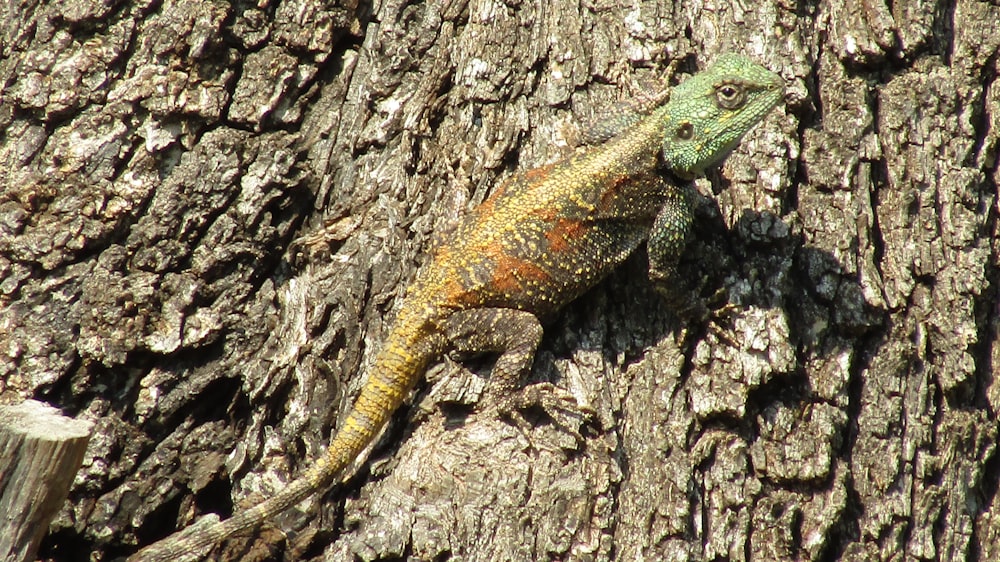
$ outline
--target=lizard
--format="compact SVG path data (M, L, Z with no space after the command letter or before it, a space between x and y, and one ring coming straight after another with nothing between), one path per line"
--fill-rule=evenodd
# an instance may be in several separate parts
M448 352L498 353L479 407L505 415L533 404L548 404L560 390L549 382L519 386L530 369L543 332L542 322L602 279L646 241L651 278L667 285L674 277L693 224L691 179L720 163L784 97L784 81L776 74L740 54L721 54L713 65L676 85L658 104L644 114L619 117L613 134L602 134L601 142L553 163L512 176L466 216L431 254L428 262L410 286L365 383L322 457L270 498L223 521L212 515L132 555L131 562L162 562L195 559L231 535L253 528L311 495L332 486L378 436L392 414L398 409L429 366Z

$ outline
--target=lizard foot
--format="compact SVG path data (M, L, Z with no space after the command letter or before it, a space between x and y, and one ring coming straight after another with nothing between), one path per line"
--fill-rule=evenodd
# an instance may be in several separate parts
M718 288L705 298L700 294L711 281L707 276L702 277L699 283L692 285L679 279L673 274L665 274L659 271L651 270L649 275L655 289L661 296L666 304L688 323L702 323L707 321L726 320L735 308L729 301L727 288L723 287Z
M684 289L654 279L654 286L669 308L675 312L681 319L688 323L700 323L709 319L713 315L709 303L713 300L721 297L722 301L726 299L726 290L721 289L708 299L702 299L697 291Z
M736 344L727 330L738 307L730 302L726 288L720 287L706 297L702 297L698 289L685 289L674 276L660 274L656 271L651 271L650 276L656 290L663 298L665 302L685 323L705 327L721 341L735 348ZM708 277L703 277L697 287L705 287L709 282Z
M542 411L558 428L572 436L579 446L584 442L584 438L578 429L596 417L596 412L589 406L581 405L571 393L549 382L542 382L529 385L516 391L506 394L498 400L488 402L487 409L499 417L511 422L523 432L527 433L532 428L532 424L525 416L525 411L537 409Z
M701 319L701 321L707 323L707 328L722 342L732 347L737 347L736 343L730 336L731 331L726 329L731 326L731 322L737 311L737 306L728 300L728 293L724 288L720 288L705 301L708 306L707 311L707 316Z

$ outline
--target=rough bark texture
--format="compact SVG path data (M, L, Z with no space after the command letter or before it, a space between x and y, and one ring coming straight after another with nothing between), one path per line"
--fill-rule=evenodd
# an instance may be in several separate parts
M725 51L743 52L780 73L790 83L787 104L769 117L710 180L700 180L698 238L685 262L706 292L725 287L734 308L713 326L681 325L650 288L642 254L567 310L548 329L532 378L558 382L598 411L580 441L541 416L527 432L448 405L474 402L490 364L444 362L396 420L358 475L252 536L232 541L216 554L221 560L964 560L1000 560L1000 457L996 449L1000 404L997 197L1000 7L990 2L518 2L209 1L25 0L0 7L0 400L40 399L97 424L81 473L41 549L47 560L112 560L187 524L206 511L225 514L274 490L318 455L359 386L408 282L437 236L509 174L569 154L573 127L661 79L670 60L689 73Z

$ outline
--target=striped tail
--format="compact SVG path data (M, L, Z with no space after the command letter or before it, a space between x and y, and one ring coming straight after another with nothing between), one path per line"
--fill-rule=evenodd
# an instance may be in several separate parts
M214 515L204 517L194 524L143 549L129 558L129 562L186 562L203 557L209 549L229 536L258 526L265 520L280 513L311 495L330 486L376 438L389 418L400 405L416 382L424 373L429 362L440 354L440 349L417 329L406 330L398 322L376 362L352 409L333 438L324 456L317 460L306 472L270 498L221 522Z

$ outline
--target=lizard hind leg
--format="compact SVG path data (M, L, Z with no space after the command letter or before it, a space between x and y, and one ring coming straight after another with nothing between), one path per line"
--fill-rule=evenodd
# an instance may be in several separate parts
M518 411L534 407L540 407L557 422L567 413L579 419L590 417L590 410L579 405L570 393L548 382L538 383L522 386L522 381L527 377L543 333L542 326L535 315L525 311L507 308L479 308L455 312L449 318L445 327L445 332L454 350L465 353L495 352L499 355L493 368L483 397L480 403L480 410L510 419L515 423L521 425L523 421Z

